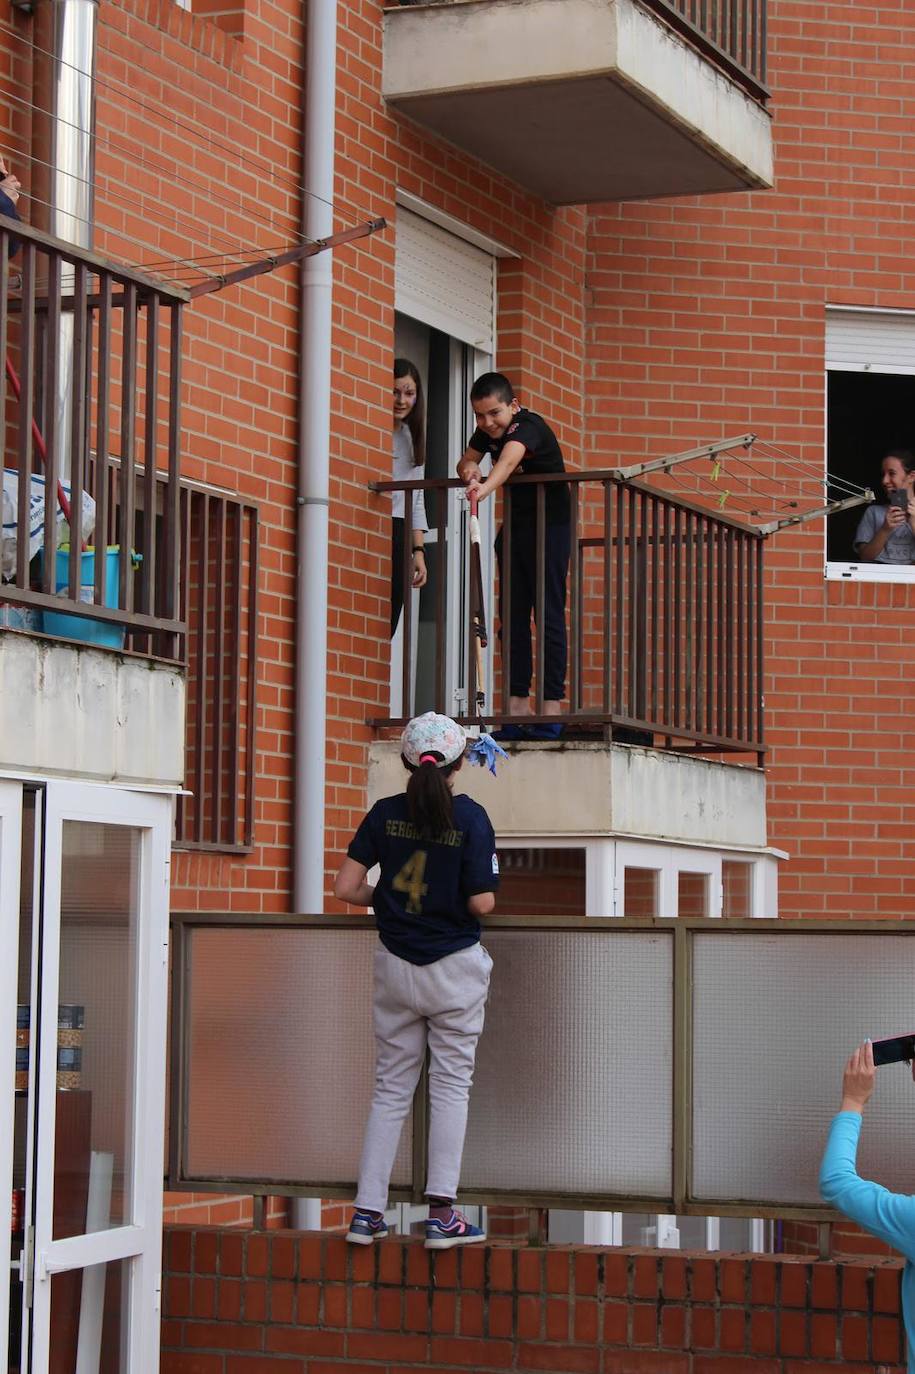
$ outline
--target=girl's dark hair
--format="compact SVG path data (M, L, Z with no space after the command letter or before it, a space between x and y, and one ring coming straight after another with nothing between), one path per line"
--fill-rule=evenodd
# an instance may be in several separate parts
M425 465L425 403L422 382L418 369L410 360L403 358L395 358L393 372L394 380L408 376L413 380L416 386L416 401L406 421L407 427L411 436L413 452L413 463L417 468Z
M883 456L884 458L894 458L898 460L906 473L911 473L915 468L915 455L911 450L904 448L894 448L888 450Z
M429 760L416 766L403 759L404 765L411 774L406 789L406 798L410 817L419 837L433 839L453 828L453 799L451 790L446 780L455 770L461 760L445 766L438 766L443 755L435 754L436 763Z

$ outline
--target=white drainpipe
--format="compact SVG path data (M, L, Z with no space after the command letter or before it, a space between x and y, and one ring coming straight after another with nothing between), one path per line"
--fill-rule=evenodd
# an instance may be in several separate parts
M95 72L98 0L42 0L37 12L38 51L35 59L33 144L41 159L33 165L33 186L24 185L26 199L33 192L28 216L32 225L81 248L93 247L94 186ZM73 374L74 317L64 311L59 323L57 391L57 451L60 475L67 477L70 471ZM72 269L63 264L62 295L72 294L74 277Z
M324 901L324 834L326 742L327 593L329 502L329 459L332 296L332 252L324 251L304 260L302 269L297 526L294 873L293 902L296 913L321 913ZM319 239L333 232L337 0L307 0L303 114L304 132L303 181L309 195L304 196L303 231L308 238ZM320 1199L302 1199L293 1205L293 1224L300 1229L320 1229Z

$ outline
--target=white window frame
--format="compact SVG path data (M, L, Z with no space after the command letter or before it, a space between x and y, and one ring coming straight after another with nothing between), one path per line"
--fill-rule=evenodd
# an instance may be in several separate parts
M0 1086L0 1102L4 1103L0 1116L0 1195L5 1199L11 1196L14 1158L14 1103L16 1042L16 1010L18 999L18 971L22 798L22 784L1 780L0 785L0 946L6 953L0 964ZM0 1336L4 1342L8 1340L10 1312L11 1233L7 1229L5 1223L0 1225Z
M172 797L166 794L148 794L102 785L49 781L46 792L40 1045L53 1046L51 1054L40 1055L36 1176L32 1359L38 1369L46 1366L51 1339L50 1320L51 1279L54 1274L124 1260L128 1318L121 1345L129 1374L157 1366L161 1312L162 1175L165 1098L169 846L172 827ZM130 1214L124 1224L63 1239L53 1239L53 1208L56 1084L56 1056L63 824L70 821L126 826L141 832L141 858L136 951L135 1080L132 1084L132 1127Z
M867 358L863 347L859 361L847 357L837 358L829 356L828 325L830 316L845 314L905 319L910 321L915 346L915 311L826 304L825 372L866 372L900 376L915 375L915 364L893 364L883 359ZM828 542L828 516L823 522L823 543L824 579L830 581L859 581L875 583L915 583L915 566L882 564L850 560L830 560L827 554ZM828 388L824 377L823 405L824 453L828 453Z

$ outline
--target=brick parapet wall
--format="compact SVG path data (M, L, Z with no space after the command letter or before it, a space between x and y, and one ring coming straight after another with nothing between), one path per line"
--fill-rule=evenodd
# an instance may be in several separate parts
M405 1373L411 1369L581 1371L585 1374L801 1374L840 1369L902 1374L904 1357L899 1304L900 1264L894 1260L825 1262L799 1257L714 1256L640 1250L495 1245L429 1255L418 1243L391 1239L373 1249L355 1249L336 1236L176 1227L166 1230L162 1374L324 1374L332 1369Z

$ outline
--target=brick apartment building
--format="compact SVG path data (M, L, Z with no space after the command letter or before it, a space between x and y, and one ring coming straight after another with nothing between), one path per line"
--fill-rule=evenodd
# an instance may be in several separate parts
M831 473L873 487L887 447L914 447L915 282L906 247L913 176L911 57L915 18L902 3L737 4L620 0L513 0L396 8L355 0L336 7L333 163L307 142L320 82L318 12L284 0L101 0L95 18L90 220L72 234L90 268L83 419L65 412L100 501L101 417L110 409L111 506L134 513L150 578L136 572L125 656L0 630L0 698L4 888L19 965L0 990L0 1007L41 1002L32 925L31 847L44 827L58 895L61 981L44 989L44 1002L84 1005L87 1085L93 1034L127 1032L130 1006L109 1017L76 947L85 913L101 909L110 872L113 926L142 946L143 901L123 911L136 872L117 820L155 838L144 862L165 869L171 831L161 798L184 788L170 860L170 911L268 917L317 909L369 794L397 777L391 734L377 724L402 712L389 634L390 498L368 484L390 478L392 357L405 353L421 363L429 397L429 478L449 477L467 429L466 384L490 363L510 375L523 402L550 418L572 470L603 473L753 431L769 455L734 471L785 514ZM499 782L469 781L492 811L507 859L504 910L597 916L710 915L908 919L906 691L915 656L905 609L915 571L856 563L853 512L780 530L764 548L764 678L753 679L753 645L733 649L747 690L715 708L712 658L693 684L709 698L704 727L602 698L609 645L600 561L580 565L580 712L648 720L655 748L611 745L601 719L580 749L521 748ZM75 116L61 105L49 133L49 53L74 70L83 58L54 29L66 7L9 5L0 19L3 153L23 183L22 218L52 239L35 238L36 315L51 338L55 140ZM141 1069L128 1055L92 1124L25 1056L14 1131L0 1141L0 1172L38 1141L23 1187L55 1254L53 1156L38 1147L67 1109L86 1203L90 1148L115 1157L107 1220L128 1194L122 1097ZM450 496L437 529L443 621L429 592L412 611L415 698L471 714L460 593L461 504ZM187 291L297 245L384 219L379 227L295 266L186 298ZM51 381L37 362L22 404L6 391L6 468L20 468L29 395L47 430ZM758 542L706 566L723 655L723 586L732 571L747 622ZM29 274L18 256L0 296L1 325L23 378ZM135 1247L86 1250L79 1263L158 1272L155 1215ZM172 1219L230 1223L250 1216L248 1202L173 1194ZM49 1330L75 1340L75 1307L44 1293L31 1337L38 1369ZM600 557L604 487L581 483L581 558ZM45 605L21 555L7 588L13 606ZM330 330L320 355L303 321L332 283ZM152 1065L164 1042L161 972L143 1034ZM300 656L304 599L327 661ZM327 394L327 490L312 449ZM667 751L672 738L707 744L706 761ZM92 276L90 250L135 277ZM764 776L756 764L759 695L765 696ZM39 1026L26 1020L16 1045L38 1044ZM496 704L502 687L496 658L486 690ZM101 846L74 830L91 824L106 827ZM139 399L132 429L122 419L132 386ZM159 341L148 332L158 282ZM113 953L94 927L87 950ZM125 477L136 444L136 495ZM54 1043L53 1005L39 1031ZM147 894L159 931L165 907ZM142 1177L155 1181L154 1147Z

